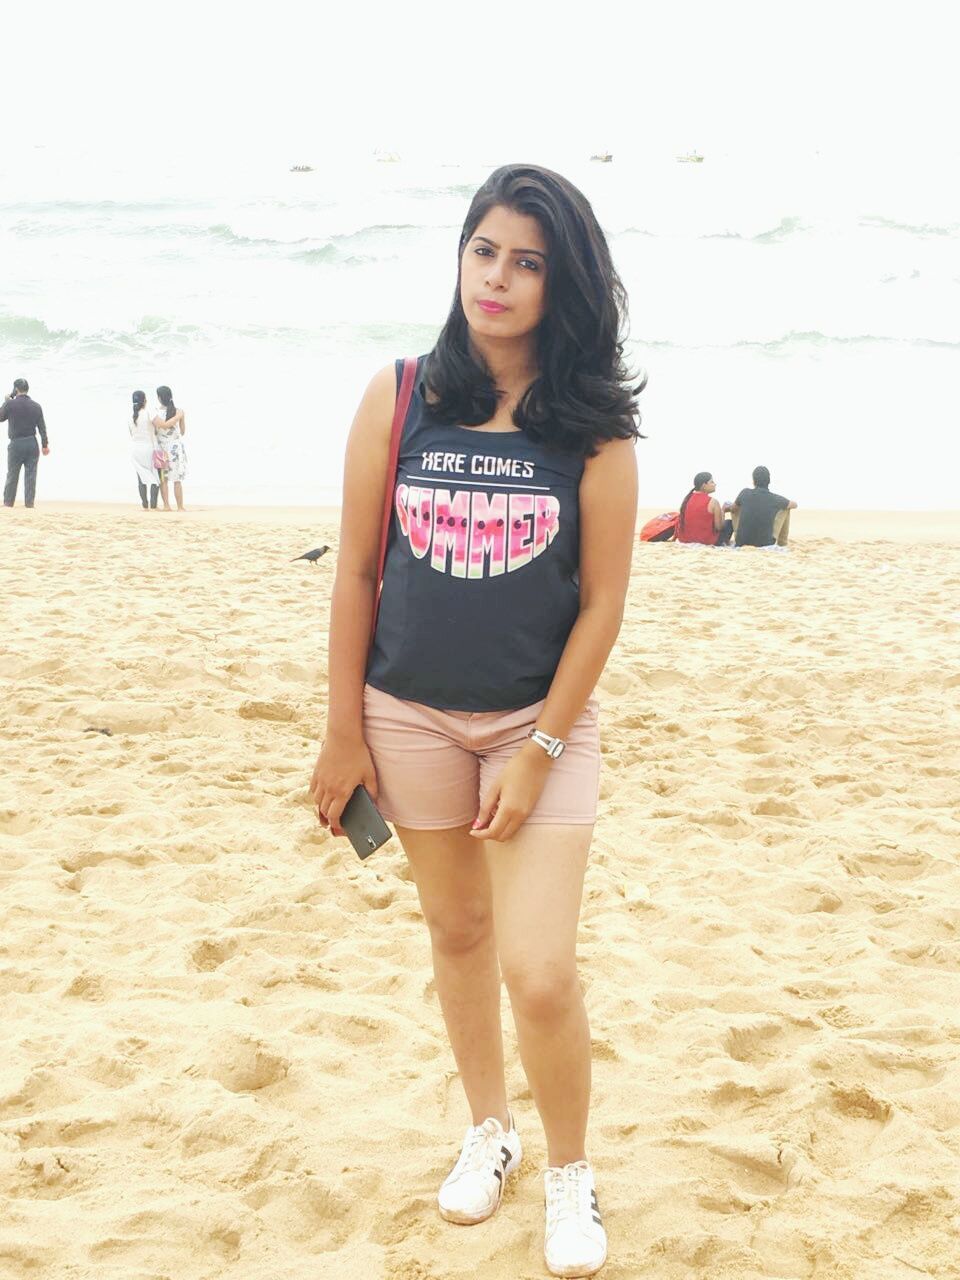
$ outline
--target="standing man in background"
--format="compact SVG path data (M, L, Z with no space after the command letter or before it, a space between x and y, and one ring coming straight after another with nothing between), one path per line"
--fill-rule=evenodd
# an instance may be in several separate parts
M49 455L48 437L41 406L29 396L29 385L25 379L19 378L14 381L12 395L6 397L0 411L0 421L8 422L8 469L3 498L5 507L13 507L16 499L21 466L24 470L24 497L25 507L34 507L37 470L40 448L35 437L38 431L43 454Z

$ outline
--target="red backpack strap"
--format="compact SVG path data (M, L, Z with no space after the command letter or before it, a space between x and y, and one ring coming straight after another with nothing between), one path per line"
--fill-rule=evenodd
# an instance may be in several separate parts
M376 630L389 532L393 512L395 483L402 432L413 391L418 362L415 357L404 358L402 378L396 401L392 427L380 537L376 591L371 629L371 644Z

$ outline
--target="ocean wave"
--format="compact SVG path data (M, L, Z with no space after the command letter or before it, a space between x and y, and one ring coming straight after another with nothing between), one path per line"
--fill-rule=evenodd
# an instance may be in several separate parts
M454 184L435 188L425 187L416 187L404 189L404 194L420 199L434 199L438 197L457 198L471 200L477 189L476 184Z
M778 243L794 235L804 233L811 229L798 217L794 216L785 216L777 226L753 235L744 235L734 232L712 233L699 238L706 239L736 239L758 244L771 244Z
M193 341L203 330L200 326L174 323L162 317L144 316L134 329L125 331L106 328L92 329L86 332L71 328L53 328L37 317L8 316L0 318L0 342L14 349L33 355L44 352L61 351L72 346L96 353L105 352L145 350L161 345L183 346Z
M19 316L0 317L0 342L21 348L30 348L39 347L49 349L64 345L78 336L75 331L51 329L40 318Z
M903 223L877 215L869 215L859 219L859 225L898 231L925 237L952 237L957 235L960 230L960 223L954 223L944 227L928 224L915 224Z
M728 230L706 233L692 238L703 240L737 240L751 243L764 244L778 243L794 235L806 233L811 228L798 216L784 216L778 225L752 235ZM662 233L647 228L630 226L614 234L618 235L633 235L660 238Z
M29 214L50 214L99 212L110 213L147 213L177 209L202 207L179 196L150 201L87 200L11 201L0 201L0 211Z
M440 332L441 324L429 325L416 323L402 324L387 324L365 323L350 327L351 337L361 341L379 344L391 343L397 348L398 354L418 355L432 349Z
M728 343L709 343L705 342L687 343L669 340L647 339L639 337L632 340L632 344L639 348L688 350L727 350L750 349L776 354L795 348L812 347L854 346L876 344L960 350L960 342L941 340L922 337L907 338L888 335L863 334L855 335L837 335L825 334L818 331L791 331L775 339L742 339Z
M403 238L405 232L419 233L424 229L415 224L374 224L349 233L331 236L325 244L298 251L290 255L293 260L310 264L350 266L359 266L374 262L382 262L396 258L396 253L383 251L387 244ZM368 250L363 253L356 250Z
M399 352L417 353L431 349L439 332L440 325L365 322L303 328L261 325L181 324L160 316L145 315L130 330L103 327L82 331L74 328L54 329L37 317L9 316L0 318L0 343L15 354L22 353L34 358L50 353L68 351L70 355L100 355L127 356L148 353L155 356L193 346L199 341L209 345L221 345L236 341L313 347L321 339L338 346L369 343L393 345Z
M426 228L416 223L372 224L339 234L282 238L277 236L244 234L227 223L198 223L129 224L103 228L112 237L141 239L152 243L153 252L162 252L164 241L194 241L267 255L287 257L310 264L361 265L365 263L394 257L393 252L377 252L389 242L436 228ZM44 223L18 223L10 229L22 237L57 236L71 234L76 228ZM442 230L457 230L453 225Z

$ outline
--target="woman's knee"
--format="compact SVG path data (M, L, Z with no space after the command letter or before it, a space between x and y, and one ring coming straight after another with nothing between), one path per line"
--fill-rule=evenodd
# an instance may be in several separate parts
M432 945L435 951L445 956L463 955L490 941L493 933L492 917L489 905L482 902L471 903L458 903L456 907L445 911L425 910L424 914L430 933Z
M553 1020L564 1015L583 998L575 965L546 965L505 963L501 960L503 976L515 1013L529 1021L539 1022Z

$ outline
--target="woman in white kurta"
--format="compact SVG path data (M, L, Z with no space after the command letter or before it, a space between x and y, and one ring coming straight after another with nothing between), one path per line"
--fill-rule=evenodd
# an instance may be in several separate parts
M183 438L185 431L185 416L183 410L176 407L169 386L157 387L158 406L152 421L157 435L158 446L164 455L164 463L161 473L161 493L166 511L170 509L168 484L172 481L178 511L184 511L182 482L185 478L187 461Z
M135 391L132 395L132 420L128 419L132 458L136 471L140 498L143 509L156 509L159 489L159 476L154 464L154 453L157 448L156 432L146 405L146 397L144 391Z

